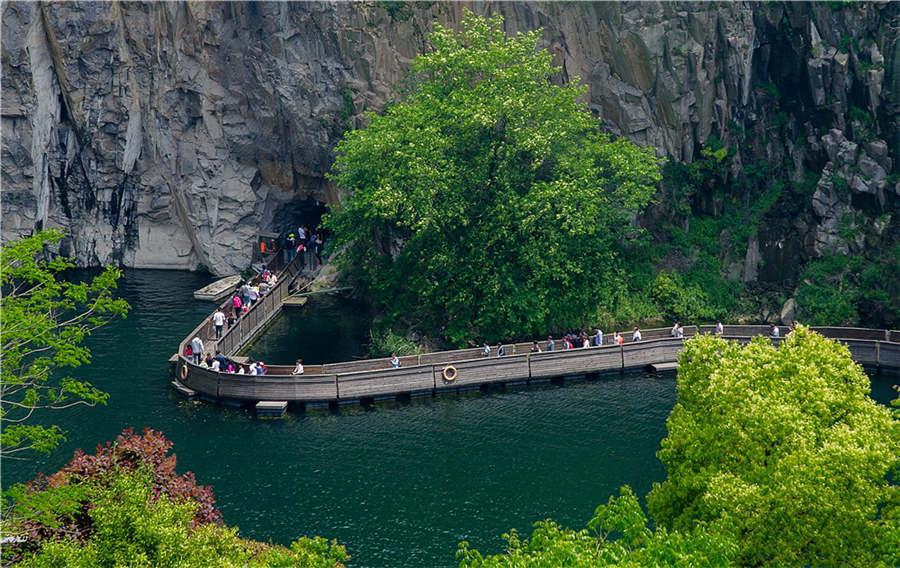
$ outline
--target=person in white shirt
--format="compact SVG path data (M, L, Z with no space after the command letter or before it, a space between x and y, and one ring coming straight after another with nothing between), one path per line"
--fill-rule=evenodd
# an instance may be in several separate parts
M210 369L217 372L221 370L221 365L219 360L214 359L211 364Z
M294 375L300 375L304 374L304 367L301 359L297 359L295 367L292 373Z
M485 357L489 357L491 353L491 348L489 344L485 343L482 350L483 354Z
M770 324L770 337L775 338L779 338L780 336L780 331L778 327L774 324Z
M218 308L212 317L215 329L216 337L217 340L222 337L223 330L226 319L224 312L222 312L221 308Z
M399 358L396 353L392 353L392 355L390 361L392 368L398 368L401 366L401 362Z
M243 365L240 365L237 374L242 375L246 374L246 372Z
M681 322L676 322L673 328L671 333L673 337L680 339L684 338L683 337L683 326L679 323Z
M598 328L597 328L595 333L594 340L594 345L597 346L602 346L603 342L603 331Z
M192 355L194 364L199 364L201 360L202 355L204 351L204 345L202 341L199 336L195 336L191 341Z
M252 362L249 366L249 375L258 375L258 368L256 363Z
M715 327L715 334L720 335L724 334L724 327L721 321L717 321L717 323Z
M641 341L642 337L642 335L638 327L636 325L633 330L632 341L635 342Z

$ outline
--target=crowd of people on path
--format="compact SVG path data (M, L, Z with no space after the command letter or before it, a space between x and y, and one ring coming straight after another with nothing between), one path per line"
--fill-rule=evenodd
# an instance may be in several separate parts
M283 249L284 260L286 264L290 262L298 255L302 256L302 263L305 268L308 264L311 269L318 269L322 264L322 250L324 242L324 237L321 231L311 231L307 225L302 225L297 228L295 232L291 232L285 237Z
M266 267L258 277L244 281L227 302L228 310L223 306L218 306L211 317L215 341L221 340L227 330L237 324L240 319L248 314L251 308L278 285L278 275ZM185 347L184 354L192 363L219 372L253 375L265 375L269 370L263 361L251 361L246 364L237 363L226 358L216 349L215 355L206 351L203 342L199 336L195 336ZM301 225L295 233L289 233L285 239L283 250L284 260L289 263L299 253L309 250L317 268L322 262L321 252L324 238L321 232L313 232L305 225ZM293 374L304 374L302 362L298 358Z
M610 335L605 335L598 325L594 330L593 335L588 335L584 330L567 333L557 340L552 335L548 335L545 342L533 341L530 349L530 353L537 353L570 350L580 348L599 347L605 345L623 346L625 342L625 335L617 331ZM489 343L484 343L481 348L482 357L491 357L495 352L498 357L508 355L508 345L500 344L493 348ZM684 339L684 328L681 322L675 322L670 331L671 338ZM643 335L641 330L638 326L634 326L631 335L631 342L639 342L643 340ZM718 335L724 334L724 326L721 321L717 321L713 332ZM771 337L779 337L778 329L773 323Z
M214 354L205 350L205 346L200 336L195 336L185 348L185 355L193 364L217 372L252 375L268 375L268 368L264 362L251 360L246 363L240 363L226 357L217 349Z

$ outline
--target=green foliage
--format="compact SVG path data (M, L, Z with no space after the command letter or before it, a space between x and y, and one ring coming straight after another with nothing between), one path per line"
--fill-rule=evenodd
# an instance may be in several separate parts
M853 325L859 323L863 313L872 325L890 328L900 324L900 285L896 276L900 271L900 245L896 245L872 260L860 256L834 255L811 261L802 270L797 292L798 318L812 325Z
M70 282L61 278L63 272L74 264L68 259L56 255L47 260L47 247L57 244L63 237L62 231L49 230L5 244L0 252L0 281L2 285L2 351L0 415L2 456L19 456L24 452L49 452L65 438L59 427L32 423L35 411L67 408L75 405L105 403L108 395L86 382L61 375L63 369L78 367L90 361L90 351L81 344L91 332L113 319L127 315L128 303L112 296L121 272L110 266L89 282Z
M667 319L686 322L695 322L712 319L715 315L706 295L698 286L686 284L678 273L663 271L656 276L651 286L651 294L658 308L661 315Z
M776 84L770 80L769 82L765 83L761 88L764 93L771 98L777 101L781 99L780 91Z
M620 496L610 498L607 504L599 506L586 529L576 531L563 527L551 520L538 522L530 539L522 539L514 529L503 536L507 541L506 553L485 557L466 542L461 542L456 556L462 568L538 568L616 566L632 567L669 565L690 566L727 566L738 552L733 538L726 533L709 532L703 526L684 533L673 533L661 528L650 530L648 520L632 490L627 486L620 489Z
M351 128L351 124L350 120L355 113L355 106L353 100L353 92L348 87L344 87L341 92L342 100L342 105L340 113L340 122L346 130Z
M107 485L89 486L90 504L89 515L93 530L91 537L84 542L69 538L47 541L38 551L25 555L18 566L27 567L77 567L127 566L134 567L173 566L193 567L198 566L263 567L272 566L337 567L348 557L341 546L320 538L299 540L287 548L241 539L235 528L222 527L214 524L192 526L195 504L188 502L177 502L165 494L154 498L149 474L145 472L130 472L115 476Z
M413 14L412 8L410 6L411 2L400 0L380 0L376 3L385 10L393 21L402 22L410 19Z
M745 347L709 335L690 340L679 357L678 400L667 422L668 432L657 455L667 468L668 480L654 486L647 501L656 521L674 531L692 530L699 522L736 536L739 541L738 565L889 566L899 561L896 489L885 477L896 466L900 433L888 410L869 399L870 380L851 358L848 349L801 326L777 347L760 337Z
M373 303L388 325L413 320L427 333L442 336L458 345L477 337L494 340L586 325L611 302L609 292L619 284L618 252L631 235L631 217L649 202L660 176L658 162L650 149L639 149L626 140L606 136L581 100L583 86L554 84L551 79L559 70L546 50L537 50L540 30L506 37L500 16L486 19L467 13L458 34L437 24L430 38L434 48L413 61L414 86L408 97L379 116L370 114L367 128L348 133L338 146L333 180L350 195L325 220L342 252L341 269Z
M400 356L416 355L422 353L421 347L413 341L409 340L405 337L395 333L389 329L385 329L380 331L370 330L370 337L369 354L373 357L381 357L388 356L394 353Z
M840 52L845 53L850 53L851 48L855 48L857 44L857 40L851 36L847 34L842 34L839 41L837 48Z
M79 451L68 465L49 478L40 477L26 486L16 486L4 495L13 503L3 518L3 535L25 537L22 542L3 546L3 563L27 567L168 566L215 566L244 567L289 566L325 568L341 567L348 556L342 546L319 537L299 539L288 548L239 538L237 529L222 526L219 512L213 507L210 489L195 485L193 474L175 475L175 457L166 455L172 444L158 433L148 430L141 436L126 431L114 443L99 447L96 455L88 456Z

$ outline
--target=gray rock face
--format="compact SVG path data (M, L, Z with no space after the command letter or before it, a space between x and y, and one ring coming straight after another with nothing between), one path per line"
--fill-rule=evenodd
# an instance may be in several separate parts
M379 3L6 3L2 7L2 122L3 238L11 238L43 226L66 226L70 236L65 245L83 266L115 262L138 267L195 268L201 265L221 274L246 266L256 232L277 229L295 202L309 197L331 203L339 196L326 179L334 145L345 128L361 125L361 110L379 110L399 92L411 57L422 50L433 20L456 26L466 4L410 3L390 12ZM900 72L899 3L880 3L832 7L809 4L651 2L643 3L481 3L470 5L476 12L503 12L509 32L543 27L545 42L568 78L579 76L589 87L589 104L610 130L680 160L691 161L711 134L762 159L787 155L797 171L824 168L845 177L853 193L871 195L887 208L898 189L888 178L897 159ZM787 141L754 137L743 141L735 131L768 132L773 118L763 87L775 81L791 89L798 105L788 111L790 124L812 143L802 150ZM853 204L834 197L824 177L809 204L816 254L840 245L835 217ZM878 117L864 142L844 117L853 104Z

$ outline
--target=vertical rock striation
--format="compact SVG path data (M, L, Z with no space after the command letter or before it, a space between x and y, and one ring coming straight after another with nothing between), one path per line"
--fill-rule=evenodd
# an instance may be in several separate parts
M577 76L589 86L589 104L610 130L678 160L693 161L711 135L737 149L736 174L747 159L784 163L785 176L798 179L808 170L823 172L804 214L790 229L810 256L875 245L879 239L848 242L839 226L855 211L880 222L879 236L896 232L896 206L900 192L895 172L900 143L900 20L900 4L887 2L831 6L814 4L653 2L635 3L8 3L2 7L2 127L3 237L9 238L45 225L69 228L68 250L83 265L117 262L136 267L198 268L224 274L247 265L255 232L280 228L301 198L334 201L338 195L323 176L330 166L333 146L346 128L362 125L361 111L380 109L402 89L409 60L422 50L433 21L454 25L468 6L480 13L503 12L509 32L544 27L545 41L568 79ZM772 241L762 236L754 262L764 261ZM780 106L775 110L772 91L780 92ZM755 266L743 272L756 278Z

